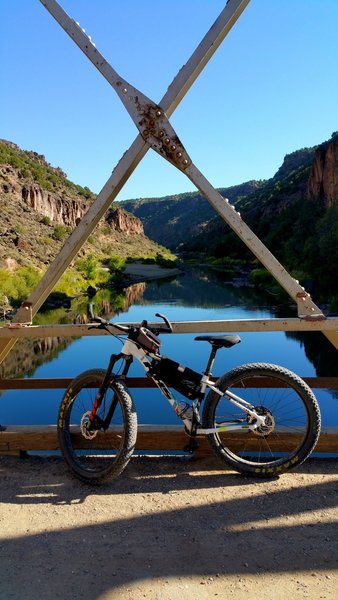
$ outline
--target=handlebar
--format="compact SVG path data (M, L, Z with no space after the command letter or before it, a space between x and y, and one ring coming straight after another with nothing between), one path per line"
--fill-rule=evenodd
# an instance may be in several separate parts
M156 313L155 316L160 318L164 321L167 326L167 329L161 328L161 332L170 333L174 332L173 331L172 325L168 318L164 315L159 313Z
M124 333L128 334L137 329L144 327L148 329L156 335L163 333L172 333L173 329L171 323L168 318L164 315L156 312L155 316L160 318L165 322L166 327L161 326L161 325L157 328L149 326L147 321L143 320L140 325L134 326L122 325L114 322L114 323L100 317L94 315L93 308L93 303L88 303L88 314L92 323L96 323L100 326L104 328L108 327L108 326L117 328Z

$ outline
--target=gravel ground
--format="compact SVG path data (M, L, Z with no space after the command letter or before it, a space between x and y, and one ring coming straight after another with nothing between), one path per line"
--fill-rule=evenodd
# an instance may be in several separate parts
M249 479L223 469L214 458L199 459L176 457L135 457L118 480L99 488L89 487L72 478L60 458L26 457L0 457L1 492L0 513L0 600L72 599L91 600L131 599L172 600L223 598L272 600L289 598L338 599L338 487L337 460L309 460L296 471L268 481Z

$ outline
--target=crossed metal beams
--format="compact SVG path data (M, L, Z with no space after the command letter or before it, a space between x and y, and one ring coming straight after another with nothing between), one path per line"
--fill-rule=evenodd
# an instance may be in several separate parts
M180 140L169 121L170 116L248 4L250 0L229 0L220 15L188 61L176 76L159 104L155 103L120 76L105 59L79 25L72 20L55 0L39 0L101 73L113 88L129 113L139 131L139 135L123 156L113 171L111 176L77 227L66 241L59 254L16 315L16 323L30 322L70 263L105 213L133 171L142 159L150 147L184 173L205 196L215 209L289 294L297 304L299 317L318 320L326 318L322 312L313 302L309 294L291 276L243 221L240 215L213 187L192 162ZM0 340L0 364L16 341L10 341ZM338 349L338 331L327 332L324 333Z

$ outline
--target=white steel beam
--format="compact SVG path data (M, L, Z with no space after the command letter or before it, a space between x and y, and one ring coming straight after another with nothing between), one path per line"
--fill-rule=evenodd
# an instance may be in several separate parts
M170 102L170 94L165 96L160 105L153 102L141 92L120 76L107 62L78 23L71 19L55 0L40 0L47 9L90 60L110 84L117 94L127 110L143 138L156 152L186 174L189 178L204 195L220 215L271 273L297 304L299 316L320 319L325 318L321 310L315 305L310 296L286 270L260 240L243 221L238 213L229 206L220 195L193 164L182 143L168 120L168 108L165 101L166 97ZM199 69L202 61L206 62L211 50L215 51L215 40L220 41L222 28L216 20L215 25L210 29L202 45ZM186 77L178 76L174 81L171 87L172 98L183 97L183 86L192 81L190 74L185 84ZM236 12L243 9L239 4L229 2L224 9L229 11L231 7L235 13L231 13L234 20ZM197 75L196 58L195 63L184 67L187 73L191 72ZM213 39L213 46L209 43Z
M229 320L187 321L178 321L172 323L174 334L196 333L253 332L285 332L289 331L308 332L324 332L328 337L332 333L338 333L338 318L328 318L323 321L308 320L297 318L277 319L251 319ZM0 328L0 340L33 339L51 337L67 338L71 337L94 336L111 335L104 330L96 328L91 325L81 324L51 324L53 325L11 326ZM158 323L152 322L149 326L158 328ZM119 334L120 330L111 328L112 333ZM124 325L134 325L137 323L123 322Z

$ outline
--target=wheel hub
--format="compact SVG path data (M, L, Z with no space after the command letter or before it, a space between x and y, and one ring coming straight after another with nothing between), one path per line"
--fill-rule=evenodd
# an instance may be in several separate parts
M89 422L90 412L91 411L86 411L83 415L81 419L80 426L81 433L85 439L91 440L95 438L98 432L98 430L89 430L87 427Z
M256 428L251 430L254 434L262 437L266 437L274 431L275 427L275 421L273 416L271 412L266 408L262 406L254 407L255 412L260 416L265 416L265 423L260 425ZM254 416L248 415L248 421L249 425L253 425L258 420Z

